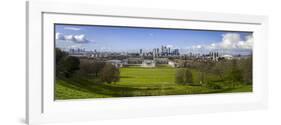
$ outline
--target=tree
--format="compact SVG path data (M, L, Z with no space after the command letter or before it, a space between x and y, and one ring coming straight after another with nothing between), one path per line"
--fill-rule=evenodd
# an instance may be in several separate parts
M70 77L76 70L80 70L79 69L80 60L76 57L71 56L67 56L65 57L61 60L59 65L60 71L61 72L66 76L64 77Z
M105 62L101 62L95 61L93 62L94 70L96 77L98 77L98 75L102 70L104 68L106 64Z
M232 87L236 86L234 85L242 81L243 80L242 71L238 66L238 60L233 60L231 61L231 65L228 75L228 81L229 79L232 83Z
M193 83L193 79L192 72L190 70L186 69L185 70L185 83Z
M80 61L80 72L81 74L89 76L96 73L95 70L95 66L92 64L94 63L92 63L88 60L84 60Z
M208 74L211 70L211 69L214 65L214 63L210 61L206 61L208 62L199 62L196 67L197 68L199 69L200 73L200 83L208 83L208 80L206 76L207 76L207 72Z
M60 76L64 70L64 68L61 62L61 60L67 56L67 53L62 51L58 48L56 48L55 51L56 59L55 57L56 67L56 76Z
M243 74L243 81L247 84L252 84L252 72L253 74L252 69L253 71L252 66L253 68L252 61L252 56L251 56L248 58L243 60L242 67L243 71L242 76Z
M107 63L103 68L100 74L100 77L102 81L107 83L118 82L120 78L120 73L119 69L112 65L113 64Z
M56 63L59 63L61 60L62 59L67 56L67 53L62 51L58 48L56 48L55 51L56 59Z
M179 69L176 71L175 82L178 84L183 84L184 82L184 69Z
M93 76L98 77L98 75L101 71L103 68L105 64L104 62L99 62L92 60L84 59L86 60L82 60L80 64L80 70L82 74L87 75L93 75L91 76L95 75Z
M186 69L178 69L176 72L175 82L178 84L184 84L193 83L193 81L192 72L190 70Z
M225 71L227 66L226 66L225 62L217 62L213 67L211 70L212 73L218 76L219 76L219 80L223 80L224 78Z

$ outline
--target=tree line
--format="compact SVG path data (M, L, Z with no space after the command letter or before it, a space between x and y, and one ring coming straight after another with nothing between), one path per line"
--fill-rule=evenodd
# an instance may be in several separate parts
M59 78L59 77L70 78L74 75L79 75L82 77L86 77L95 79L99 79L102 83L111 83L118 82L120 79L120 73L119 68L118 68L111 64L100 61L93 60L87 59L80 59L76 57L72 56L69 56L68 53L64 52L57 48L56 49L55 53L56 57L56 77Z
M196 62L191 62L193 63L188 62L177 69L175 77L175 82L179 84L200 84L213 85L211 84L221 82L228 83L230 84L228 85L233 87L238 84L246 84L251 85L252 83L252 56L250 56L250 57L242 59L238 59L226 60L216 62L212 61ZM199 71L199 83L194 83L193 76L194 74L190 71L193 69ZM212 79L207 76L210 75L215 76L216 79ZM219 88L221 87L215 86L215 88ZM181 62L184 63L186 62Z

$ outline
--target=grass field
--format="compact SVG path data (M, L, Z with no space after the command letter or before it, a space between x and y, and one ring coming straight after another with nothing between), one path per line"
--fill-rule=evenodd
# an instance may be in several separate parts
M205 86L199 85L180 85L175 83L175 78L176 68L173 68L165 66L158 66L160 67L152 68L130 67L120 69L120 81L116 83L108 84L102 84L96 79L86 78L79 76L74 76L70 79L62 78L57 78L55 86L55 99L73 99L96 98L121 97L146 96L174 95L191 94L221 93L232 92L252 92L252 85L240 85L232 88L226 87L221 88L223 89L212 89ZM191 70L193 75L194 83L199 83L199 72L195 70ZM211 79L216 79L216 76L210 74L207 76Z

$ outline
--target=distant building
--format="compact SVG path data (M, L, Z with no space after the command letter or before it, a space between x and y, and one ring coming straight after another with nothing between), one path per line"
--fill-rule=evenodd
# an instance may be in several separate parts
M128 64L140 64L144 61L143 60L142 58L128 58L128 62L127 60Z
M107 60L106 63L109 63L113 65L117 68L123 67L123 64L121 60Z
M141 48L139 54L141 57L143 54L143 52Z
M167 58L154 58L154 61L158 64L168 64L169 59Z
M229 60L233 59L233 56L231 55L224 55L220 56L222 57Z
M156 66L156 62L153 60L143 60L142 65L141 63L141 67L155 67Z
M172 61L168 61L168 65L170 65L172 67L177 67L177 64L176 63Z

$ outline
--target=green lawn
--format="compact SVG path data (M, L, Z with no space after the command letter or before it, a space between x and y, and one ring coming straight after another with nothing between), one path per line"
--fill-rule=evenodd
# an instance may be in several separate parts
M165 66L159 66L161 67L152 68L130 67L120 69L120 81L116 83L108 84L100 84L97 79L84 78L76 76L70 79L61 78L57 78L55 88L55 99L72 99L95 98L120 97L146 96L172 95L193 94L215 93L232 92L252 92L252 86L248 85L241 85L234 88L230 88L226 87L221 89L211 89L203 86L180 85L175 83L175 76L176 68ZM194 78L194 83L199 83L199 72L195 70L191 70ZM217 77L215 75L209 74L210 79Z
M137 87L151 87L167 85L174 85L175 78L174 78L176 70L175 68L168 68L170 67L162 68L149 68L133 67L135 68L130 67L128 68L121 68L120 74L121 72L121 77L120 81L115 84L121 85L130 86L134 85L132 86Z

